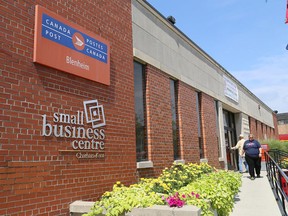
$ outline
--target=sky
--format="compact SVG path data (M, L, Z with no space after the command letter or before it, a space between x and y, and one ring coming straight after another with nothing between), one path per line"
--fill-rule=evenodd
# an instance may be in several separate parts
M153 7L161 13L164 17L173 16L176 20L175 26L180 30L224 68L230 73L271 109L276 110L280 113L288 112L288 51L286 47L288 43L288 24L285 25L287 0L181 0L147 0Z

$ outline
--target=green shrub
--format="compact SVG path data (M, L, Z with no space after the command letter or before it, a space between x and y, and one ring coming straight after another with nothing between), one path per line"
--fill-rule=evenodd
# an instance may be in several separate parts
M190 163L186 165L181 163L177 164L174 163L169 169L165 168L162 173L158 179L168 186L169 190L165 192L169 192L167 193L175 192L180 188L185 186L201 176L203 174L209 173L213 171L213 168L209 165L207 163L203 163L197 164ZM161 191L153 190L156 192L160 192Z
M193 191L196 193L200 194L201 198L205 200L209 200L211 204L212 209L216 210L219 216L228 216L231 211L232 211L234 203L234 197L238 192L241 185L241 176L240 174L228 171L217 171L219 172L214 172L203 176L195 181L184 187L179 190L179 193L186 193L189 191ZM201 215L211 215L211 209L207 209L206 205L204 209L196 203L191 203L202 208L203 214Z
M276 152L271 152L270 155L278 164L282 169L288 169L288 159L287 155L288 151L288 142L286 141L274 140L270 139L272 140L265 140L260 143L264 144L268 144L270 150L277 150L285 153L283 154L279 154Z
M283 141L272 139L268 139L270 140L264 140L259 143L264 144L268 144L268 145L271 151L272 150L278 150L286 152L288 152L288 143L287 141Z
M100 200L96 202L91 210L92 211L84 216L95 216L101 213L105 210L107 216L117 216L130 211L134 208L143 207L143 208L155 205L165 205L181 207L184 204L194 205L202 209L202 216L208 216L213 215L211 207L216 210L219 216L227 216L232 209L234 201L234 196L238 191L241 184L241 175L237 173L224 171L218 171L205 163L200 164L174 164L170 169L166 168L158 178L150 179L143 178L138 184L134 184L127 187L118 182L113 186L113 190L110 192L105 192L102 196Z
M89 213L83 215L90 216L95 216L105 211L107 216L118 216L124 213L129 212L134 208L141 207L145 208L154 205L163 205L164 203L161 196L160 196L154 192L147 193L147 188L144 187L148 186L146 184L143 188L143 184L136 184L129 186L131 187L126 187L119 182L118 182L113 186L113 190L110 192L105 192L99 201L96 201L94 205Z

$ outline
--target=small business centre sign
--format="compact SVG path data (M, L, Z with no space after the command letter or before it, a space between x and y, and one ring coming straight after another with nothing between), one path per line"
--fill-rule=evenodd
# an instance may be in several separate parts
M103 105L99 105L97 100L83 101L84 111L79 110L75 113L71 115L70 114L54 112L53 115L52 121L48 119L47 114L42 115L42 127L41 136L50 137L52 136L62 138L71 139L71 150L58 150L64 152L77 152L75 156L79 159L98 159L104 158L105 140L106 136L104 126L106 126L106 123Z

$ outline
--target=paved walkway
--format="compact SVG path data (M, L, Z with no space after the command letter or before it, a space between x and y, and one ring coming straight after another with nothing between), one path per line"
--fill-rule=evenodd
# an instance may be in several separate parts
M262 166L261 174L262 178L256 178L255 180L251 180L248 173L244 173L242 177L242 185L238 194L235 198L235 202L233 211L229 216L283 216L279 208L273 192L271 188L270 184L266 175L267 173L265 169L265 164L264 167Z

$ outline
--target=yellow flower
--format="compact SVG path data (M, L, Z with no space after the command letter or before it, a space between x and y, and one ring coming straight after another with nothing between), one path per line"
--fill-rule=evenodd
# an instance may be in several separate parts
M107 191L102 195L105 196L110 196L111 193L108 191Z

